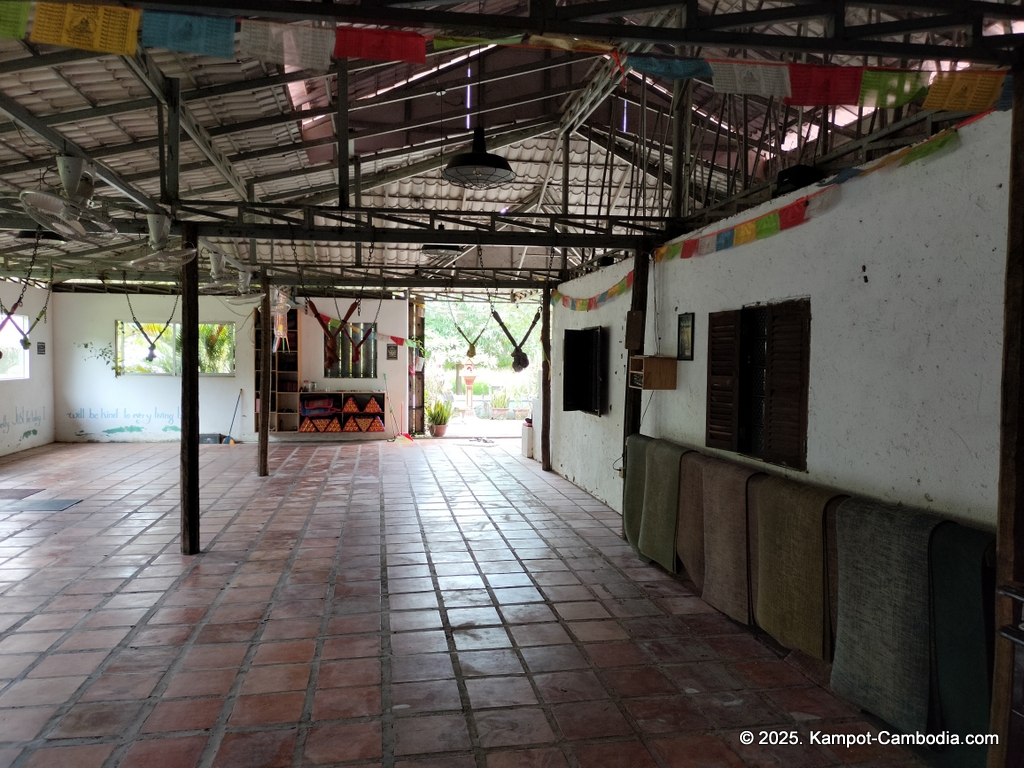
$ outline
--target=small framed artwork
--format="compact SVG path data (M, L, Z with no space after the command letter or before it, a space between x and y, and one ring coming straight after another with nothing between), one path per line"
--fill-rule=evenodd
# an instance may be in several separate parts
M678 315L678 343L677 360L684 361L692 361L694 352L693 342L694 336L694 322L695 314L691 312L689 313L683 313Z
M398 360L398 346L395 344L388 344L386 352L386 359L391 360Z

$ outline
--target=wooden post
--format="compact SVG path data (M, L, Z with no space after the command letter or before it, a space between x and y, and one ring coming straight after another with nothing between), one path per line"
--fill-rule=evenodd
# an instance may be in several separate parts
M350 160L349 153L349 81L346 61L342 60L339 64L337 79L336 128L337 137L339 210L346 210L350 208L349 169Z
M1000 457L997 514L997 585L1024 581L1024 430L1020 421L1024 407L1024 306L1024 220L1020 215L1024 202L1024 67L1015 67L1013 81L1013 102L1010 152L1008 233L1005 280L1000 432ZM1020 617L1013 600L997 593L995 607L996 642L990 731L999 736L999 743L989 748L988 768L1003 768L1007 763L1007 751L1014 680L1014 644L997 633L1000 627L1018 624Z
M263 477L268 475L269 416L271 409L270 402L273 326L271 315L270 286L265 268L260 275L264 293L261 305L261 349L260 386L260 412L258 438L258 475Z
M638 350L627 350L627 372L628 370L628 356L634 354L643 354L644 350L646 325L646 313L648 294L648 277L650 254L645 250L637 250L634 261L634 274L630 310L641 313L642 319L639 326ZM642 390L630 387L627 380L625 395L623 426L623 467L625 467L625 441L631 435L639 432L642 412Z
M551 415L551 326L550 321L551 289L545 285L542 294L542 324L541 337L542 349L541 384L542 406L541 433L541 452L542 470L547 471L552 471L551 454L551 427L550 423Z
M181 427L180 452L181 552L186 555L197 555L200 550L199 434L199 295L198 258L183 265L182 272L181 358ZM197 225L186 223L183 230L184 247L198 247Z

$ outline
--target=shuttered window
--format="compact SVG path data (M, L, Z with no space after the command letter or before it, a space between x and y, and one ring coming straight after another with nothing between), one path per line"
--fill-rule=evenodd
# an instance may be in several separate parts
M754 455L768 462L802 470L806 468L807 412L810 336L810 302L806 298L755 308L710 314L709 319L708 387L706 446ZM764 329L756 334L750 331L755 325Z

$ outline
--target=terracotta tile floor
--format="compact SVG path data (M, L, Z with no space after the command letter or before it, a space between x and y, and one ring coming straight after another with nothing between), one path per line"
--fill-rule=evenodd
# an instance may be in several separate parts
M918 766L910 754L891 748L831 748L807 744L807 732L862 732L872 726L739 626L706 607L684 584L636 560L619 536L619 516L568 482L517 456L518 440L486 444L455 440L402 444L272 444L270 478L256 478L254 445L202 447L202 555L187 558L178 553L177 445L55 445L0 459L0 488L45 487L44 497L85 499L65 512L0 512L0 766L202 768L350 765L455 768L662 766ZM803 746L742 746L743 729L801 732Z

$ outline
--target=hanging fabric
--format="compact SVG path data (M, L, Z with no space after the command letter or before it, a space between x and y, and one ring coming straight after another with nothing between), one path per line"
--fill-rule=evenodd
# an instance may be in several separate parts
M522 349L523 345L525 345L541 317L541 312L538 310L530 326L521 342L517 342L502 320L497 311L492 308L492 315L499 325L513 346L512 359L512 365L514 372L520 372L530 365L528 357Z
M473 358L476 354L476 344L486 330L488 325L486 321L481 329L474 339L471 340L455 319L454 315L449 304L449 312L452 317L456 330L464 339L469 344L466 354L467 358Z
M153 362L156 356L155 347L165 333L171 325L178 305L179 296L175 295L175 301L170 316L155 338L151 339L136 316L129 295L125 271L122 274L122 280L125 290L125 295L129 308L133 323L149 345L149 351L145 359L149 362Z
M0 313L4 316L0 322L0 331L11 321L14 314L22 305L37 258L39 245L39 232L37 232L30 263L18 297L16 301L8 311L0 299ZM16 322L12 324L23 337L21 344L26 349L27 334L18 327ZM49 287L46 302L48 306L50 291ZM31 327L34 328L38 321L38 317ZM51 287L52 285L52 264L51 266ZM42 311L45 313L46 305ZM2 352L0 352L0 358L2 358Z
M320 313L312 300L307 300L308 307L312 312L320 325L325 335L324 367L325 371L329 371L337 367L340 361L338 339L339 334L345 330L349 319L356 309L358 302L353 302L336 330L332 331L330 327L330 320L327 316Z

